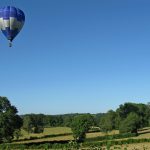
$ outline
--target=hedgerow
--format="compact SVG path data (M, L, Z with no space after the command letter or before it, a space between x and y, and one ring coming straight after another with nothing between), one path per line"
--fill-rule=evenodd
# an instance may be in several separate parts
M133 137L137 136L138 135L134 133L126 133L122 134L116 134L112 135L100 136L92 138L88 138L87 137L86 142L97 141L109 140L118 139L126 138Z

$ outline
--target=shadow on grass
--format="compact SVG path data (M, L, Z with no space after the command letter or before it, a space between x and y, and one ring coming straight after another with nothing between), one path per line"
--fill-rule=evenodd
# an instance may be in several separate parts
M139 131L145 131L150 130L150 127L142 129L137 130Z
M21 139L15 140L13 140L13 142L17 142L26 141L34 140L46 138L51 138L56 137L65 136L72 135L72 133L66 133L62 134L58 134L50 135L45 135L40 137L32 136L28 138Z
M57 140L53 141L46 141L36 142L32 142L23 144L23 145L32 146L30 145L35 145L48 144L48 143L51 144L65 144L69 143L70 140L56 141Z
M150 133L150 131L146 131L145 129L145 132L138 133L138 135L142 135L145 134Z

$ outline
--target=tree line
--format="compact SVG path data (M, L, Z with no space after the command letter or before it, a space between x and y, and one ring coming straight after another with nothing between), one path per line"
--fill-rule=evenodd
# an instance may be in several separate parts
M80 115L84 116L88 115L91 116L91 117L93 121L93 126L98 126L99 118L99 117L105 115L103 114L91 114L87 113L86 115L86 113L82 114L78 113L73 113L75 114L70 114L56 115L52 115L36 114L29 114L23 115L21 116L23 120L23 127L26 131L36 133L41 132L36 128L47 127L71 127L73 121L76 116L82 116Z
M37 114L27 114L19 116L17 113L18 113L17 109L15 106L11 105L10 101L5 97L0 97L0 142L10 141L15 137L13 136L19 137L20 131L21 128L25 130L29 133L39 133L43 132L45 127L56 127L61 126L70 127L72 130L75 141L80 142L84 141L87 132L94 131L94 130L104 132L108 132L112 130L119 130L120 133L134 133L138 134L138 130L141 128L150 126L150 103L146 104L138 103L132 103L128 102L120 105L114 112L114 110L110 110L106 113L92 114L88 113L84 114L74 113L76 114L51 115Z

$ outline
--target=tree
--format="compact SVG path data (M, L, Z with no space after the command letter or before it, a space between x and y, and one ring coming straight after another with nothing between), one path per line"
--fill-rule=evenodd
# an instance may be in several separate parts
M23 118L23 129L27 131L28 133L28 134L32 132L32 126L33 128L31 117L29 115L25 115Z
M112 130L116 128L115 127L116 114L113 110L109 110L111 111L108 111L105 115L101 117L100 122L100 127L102 131L107 132Z
M2 141L11 141L13 139L15 130L18 129L20 129L22 125L22 118L18 115L17 114L18 112L15 106L11 105L10 101L5 97L0 97L0 134Z
M44 116L43 114L30 114L28 115L23 116L23 128L29 133L39 133L43 132L44 128L44 118L43 120Z
M89 114L85 114L87 115L81 115L75 116L72 122L71 128L73 133L73 136L76 142L83 142L86 136L86 134L90 128L93 124L93 117Z
M119 127L126 118L127 118L130 113L134 113L138 116L139 120L139 122L140 128L141 128L145 127L149 125L150 113L150 109L148 105L143 104L139 103L140 104L132 103L125 103L124 105L120 105L120 106L116 111L118 118L118 125Z
M72 123L73 117L68 115L69 116L64 116L63 123L64 121L64 126L69 127L70 127Z
M122 133L129 133L127 132L136 133L137 135L137 131L140 127L140 120L139 116L135 113L131 112L127 117L127 118L122 121L120 125L119 132Z
M14 132L14 136L16 139L17 141L19 138L19 137L23 136L20 129L16 129Z
M101 119L104 115L105 116L106 113L99 113L94 115L95 125L96 126L98 127L100 125Z
M148 105L142 104L137 104L138 109L138 113L137 113L140 119L140 128L146 127L149 126L150 113L150 109Z
M33 133L42 133L44 130L44 120L43 122L44 115L42 114L36 114L38 115L33 114L31 115L32 119L33 131Z
M140 108L138 108L136 103L127 103L120 105L118 109L116 111L119 115L120 116L120 120L123 119L125 119L128 115L128 114L132 112L137 113L138 113L139 109Z

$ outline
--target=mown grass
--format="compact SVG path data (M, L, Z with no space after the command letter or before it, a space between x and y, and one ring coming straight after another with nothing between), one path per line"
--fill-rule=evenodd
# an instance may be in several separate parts
M37 134L33 133L28 133L24 130L22 128L21 132L22 136L18 139L22 141L15 141L15 143L21 143L36 142L50 141L54 141L73 140L73 136L71 135L66 135L62 136L59 134L70 134L72 133L71 128L67 127L51 127L49 128L44 128L44 132L42 133ZM87 133L86 136L88 138L93 138L99 136L104 136L106 135L106 133L100 132L96 132L92 133ZM107 135L119 134L117 130L113 130L115 131L112 131L108 133L107 134ZM46 135L57 135L59 136L44 138L40 138L43 137ZM33 139L32 141L32 137L37 137L42 139ZM27 139L25 140L23 141L23 139ZM27 140L28 139L30 140Z
M88 133L86 135L87 138L94 138L99 136L103 136L110 135L119 134L119 131L117 130L113 130L113 131L106 133L102 132L98 132Z
M41 137L47 135L55 135L59 134L72 133L71 128L67 127L52 127L48 128L44 128L44 132L42 133L34 134L36 133L29 133L22 129L21 132L22 136L19 138L21 139L33 137Z
M130 144L119 146L118 145L118 149L120 146L121 149L125 149L126 148L128 150L150 150L150 143L138 143L134 144ZM110 148L115 149L113 148L117 146L115 146L114 146Z
M66 127L56 127L52 128L45 128L43 133L37 134L29 134L23 130L22 131L23 137L22 135L21 139L28 138L32 136L33 137L41 137L45 135L59 135L55 137L46 138L31 140L22 141L14 142L13 143L23 144L32 143L47 142L56 141L68 141L73 140L73 136L72 135L68 135L60 136L60 134L64 134L66 133L71 134L72 132L70 128ZM112 146L111 145L110 150L116 149L125 150L150 150L150 143L146 142L145 143L127 144L118 145ZM97 132L91 133L87 133L86 137L89 138L94 138L99 136L112 135L117 134L120 132L116 130L115 130L106 134L107 133ZM150 128L146 128L139 131L139 136L130 138L131 139L139 139L150 138ZM107 149L109 148L106 146L104 146L102 150ZM122 140L124 139L113 139L116 140ZM124 140L127 139L129 138L125 138Z
M107 147L109 146L104 146L100 149L103 150L109 150L107 149L112 150L150 150L150 143L137 143L135 144L130 144L118 145Z

